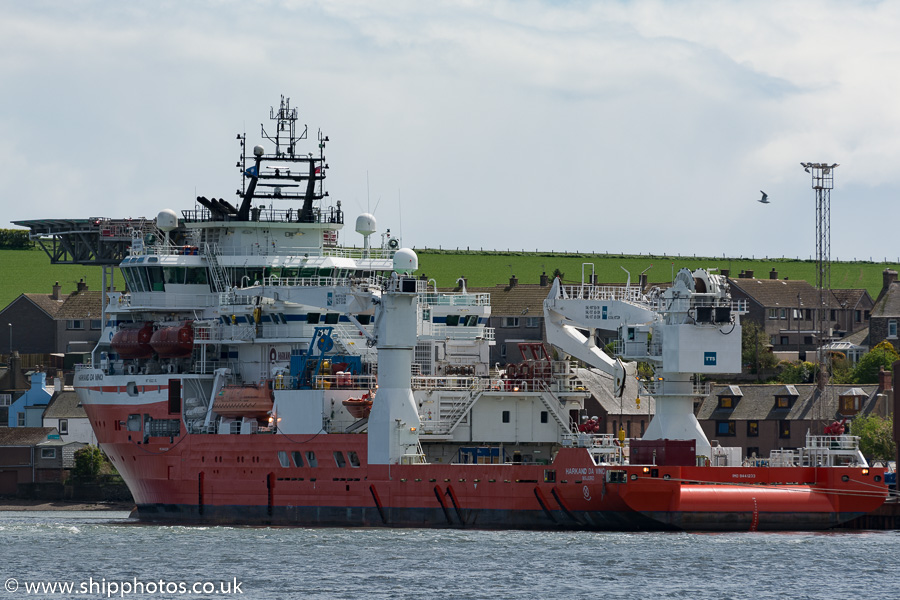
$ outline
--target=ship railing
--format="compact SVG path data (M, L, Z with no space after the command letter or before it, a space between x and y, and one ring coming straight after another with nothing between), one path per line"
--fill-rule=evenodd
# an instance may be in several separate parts
M630 358L637 358L658 359L662 357L662 343L658 342L641 342L627 341L619 339L614 341L612 345L612 350L615 355L620 356L626 356Z
M436 293L432 292L420 292L418 296L420 305L443 306L490 306L490 293Z
M412 389L428 390L432 389L449 390L485 390L490 388L491 384L491 380L487 378L475 377L461 377L451 376L445 377L423 376L420 376L411 378L411 385Z
M278 209L272 208L253 209L254 222L299 223L298 219L299 211L295 209ZM310 220L303 223L322 223L343 224L344 220L343 211L335 207L327 207L327 210L313 209ZM214 218L211 212L205 208L196 208L181 211L185 222L240 222L235 219L226 221L220 218ZM289 195L284 197L291 198Z
M477 386L469 389L443 390L461 392L460 394L445 394L439 396L439 403L436 411L431 409L420 412L420 418L422 433L440 435L451 434L464 419L483 392L483 388Z
M639 286L606 286L587 284L579 285L565 285L561 286L564 298L589 300L596 301L623 301L627 302L645 304L646 300Z
M807 432L806 441L806 446L800 450L800 463L807 466L834 466L840 464L850 464L867 466L867 462L859 447L860 436L844 435L831 436L827 435L812 435Z
M423 328L423 334L440 339L465 340L478 340L495 341L495 332L494 328L477 326L473 327L457 326L450 326L443 324L432 324Z
M735 300L713 296L693 295L690 299L686 298L669 298L657 297L649 300L649 307L656 312L663 314L671 312L684 312L692 308L701 307L722 308L729 307L732 313L743 314L748 313L748 300Z
M711 387L709 382L699 382L695 381L685 382L680 381L667 383L663 378L658 378L649 380L639 380L639 394L646 395L687 396L698 397L704 397L710 395ZM689 383L689 388L685 386Z
M374 357L377 351L375 348L367 346L367 339L355 325L338 324L334 326L332 338L341 348L345 353L357 356L362 356L364 361L368 360L364 357Z
M304 277L287 277L269 276L264 279L262 283L266 286L279 287L350 287L354 285L366 285L374 287L379 285L379 281L375 278L359 278L320 276Z
M770 451L770 456L768 460L768 465L772 467L788 467L800 465L800 455L799 451L787 449L776 449Z
M192 293L175 293L159 290L154 292L139 292L133 291L128 294L120 296L122 301L116 303L120 306L136 309L187 309L213 307L217 305L215 295L207 293L196 294Z
M235 324L225 325L219 322L208 322L194 322L193 327L195 342L244 341L251 341L256 339L256 324Z
M219 293L218 296L219 306L244 305L254 304L256 296L245 294L237 294L237 288L232 288L227 291Z
M348 389L371 390L376 389L377 378L373 375L353 375L348 373L340 375L320 375L315 377L314 384L314 389Z

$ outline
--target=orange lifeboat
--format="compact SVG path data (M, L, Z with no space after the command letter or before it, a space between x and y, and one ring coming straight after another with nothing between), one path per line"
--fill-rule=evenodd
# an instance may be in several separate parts
M351 416L357 419L367 418L370 414L373 402L368 392L358 399L348 398L342 402L343 406L346 407Z
M180 325L161 328L154 332L150 341L150 345L160 358L180 358L189 357L192 353L194 341L194 336L191 321L186 321Z
M112 350L123 359L132 359L147 358L152 355L153 349L150 342L153 335L152 323L147 322L140 328L124 328L119 330L113 337L111 341Z
M212 410L222 416L240 418L246 417L265 418L273 409L273 402L272 393L267 385L229 385L224 387L215 398Z

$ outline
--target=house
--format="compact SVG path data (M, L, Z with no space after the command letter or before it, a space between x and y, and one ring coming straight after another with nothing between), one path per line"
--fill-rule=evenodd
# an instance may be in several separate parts
M9 420L9 407L28 390L29 386L28 382L21 369L21 361L18 352L14 351L10 357L7 365L0 369L0 428L8 426Z
M755 279L752 271L743 271L737 279L729 277L728 281L733 300L747 302L748 313L742 319L743 323L754 322L762 328L768 336L774 354L784 360L805 360L807 352L815 352L818 347L835 341L868 327L874 301L865 289L827 290L824 311L830 330L820 341L818 330L820 313L817 309L820 303L819 290L806 281L779 279L777 271L773 267L768 279Z
M10 336L0 336L0 351L10 352L14 350L24 354L46 354L90 351L99 339L102 327L102 292L88 290L88 285L81 281L74 292L66 297L60 293L61 286L56 283L51 294L22 294L0 311L0 322L10 324Z
M7 496L17 495L19 484L46 482L61 482L65 480L69 471L74 465L74 452L85 444L67 443L61 440L55 428L39 427L0 428L0 495Z
M891 391L890 374L882 373L881 384L855 387L828 385L821 391L816 384L780 385L763 384L747 385L721 385L713 387L709 395L702 400L696 411L698 420L708 439L717 441L722 446L744 448L744 457L768 457L772 450L801 448L806 445L806 434L823 435L823 426L835 421L848 420L852 433L852 419L858 415L885 414L890 400Z
M42 372L35 372L30 375L31 386L9 406L7 424L9 428L22 427L42 427L43 414L51 398L51 393L46 390L46 374Z
M539 284L520 284L515 276L511 277L508 285L499 284L493 287L467 288L468 293L490 293L491 301L491 316L489 320L489 326L494 328L495 344L491 349L490 363L503 365L520 362L524 359L519 350L519 343L528 342L547 342L544 330L543 303L550 291L549 277L542 273Z
M97 441L86 413L73 389L67 389L54 392L43 414L43 426L56 428L63 442L78 442L84 444L92 444L96 445Z
M886 268L883 272L883 286L876 300L872 311L869 329L868 347L872 348L884 340L888 341L900 352L900 339L898 339L898 323L900 323L900 284L897 280L897 271Z

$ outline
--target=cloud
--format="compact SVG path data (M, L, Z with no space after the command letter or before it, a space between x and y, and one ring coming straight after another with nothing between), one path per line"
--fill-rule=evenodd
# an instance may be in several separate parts
M253 141L281 93L290 96L313 136L320 126L330 135L328 187L349 213L378 204L380 226L402 227L405 243L424 246L801 256L814 252L813 194L799 161L840 162L834 193L833 255L843 256L876 243L865 233L869 216L887 210L900 185L895 166L900 155L896 99L900 9L893 3L845 2L405 2L221 1L141 4L87 1L14 4L0 24L0 75L12 91L0 104L5 168L2 184L10 218L155 215L161 207L186 208L197 193L230 198L240 183L234 134L245 130ZM762 187L774 203L763 207L754 201Z

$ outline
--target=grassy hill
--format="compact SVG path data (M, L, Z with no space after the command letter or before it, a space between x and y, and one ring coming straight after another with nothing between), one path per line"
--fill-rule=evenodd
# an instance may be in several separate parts
M508 282L511 274L517 275L520 283L538 283L541 272L551 274L558 268L567 282L581 282L583 263L592 263L599 282L624 282L627 276L622 267L630 270L633 281L646 268L650 282L668 282L680 268L708 268L729 269L735 278L742 270L753 270L756 278L767 278L774 267L779 278L804 279L815 285L815 262L786 259L741 259L670 256L544 253L533 252L469 251L418 249L419 273L435 279L440 287L452 286L459 277L466 276L469 286L485 287ZM83 278L94 291L101 288L101 271L99 267L68 265L52 265L44 251L36 250L0 250L0 309L22 293L51 293L54 282L59 281L64 294L74 291L77 282ZM874 299L881 290L883 269L887 267L897 269L899 265L874 262L843 262L832 264L832 288L866 288ZM122 289L123 280L117 274L116 287ZM585 277L592 271L588 265Z
M51 265L49 257L41 249L33 250L0 250L0 308L6 307L10 302L23 293L51 293L55 281L60 283L62 293L67 294L75 291L77 282L82 279L89 285L89 289L101 290L101 269L97 267L70 265ZM119 278L117 287L121 287L123 282Z
M511 274L516 275L520 283L538 283L541 272L552 274L556 268L563 273L565 282L581 283L583 263L592 263L599 282L626 282L627 274L621 268L629 269L633 282L645 268L650 282L669 282L681 268L708 268L729 269L732 277L736 277L742 270L753 270L755 278L767 278L774 267L780 279L805 280L815 286L816 272L815 262L790 259L743 259L670 256L586 254L478 252L426 250L417 250L419 258L419 272L437 280L438 286L451 286L460 276L466 276L469 286L489 286L508 281ZM859 262L831 263L831 287L836 288L864 288L875 298L882 287L882 270L889 267L897 270L898 264ZM589 264L585 270L585 280L591 271Z

